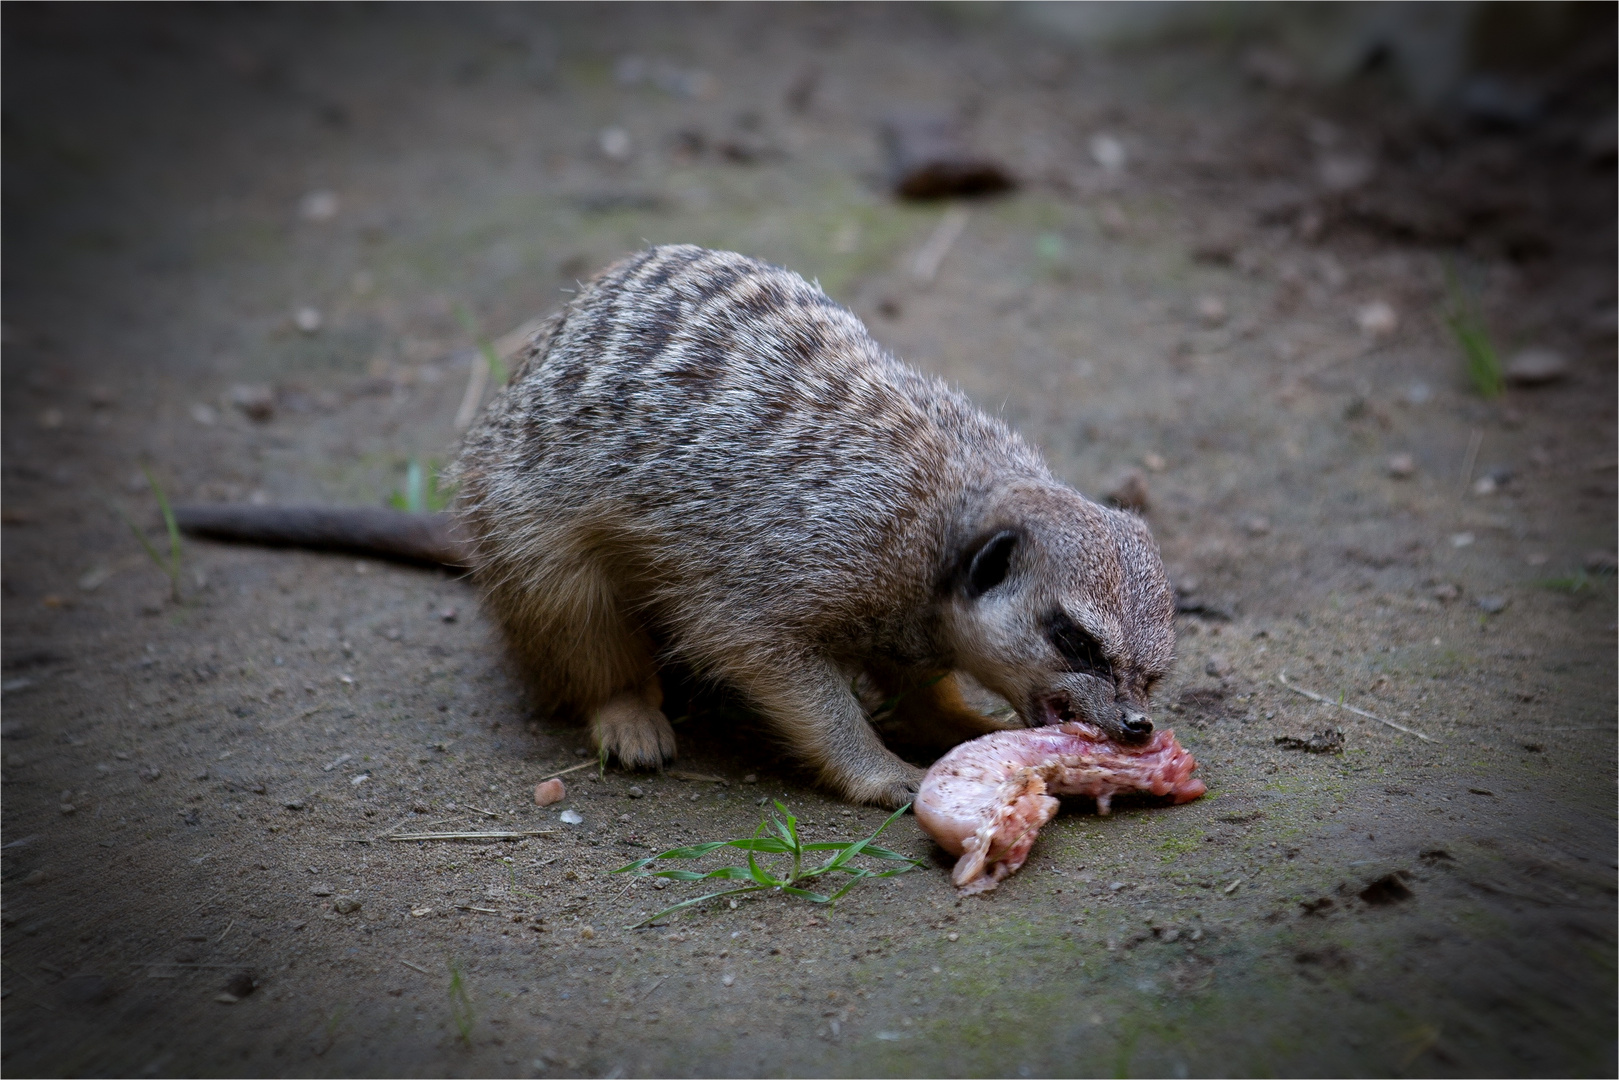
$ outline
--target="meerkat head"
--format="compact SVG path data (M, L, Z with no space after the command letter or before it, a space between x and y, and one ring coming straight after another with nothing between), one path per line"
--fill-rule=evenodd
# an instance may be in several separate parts
M1101 507L1054 481L1025 480L989 494L965 531L946 588L945 623L957 666L1009 701L1028 727L1078 720L1093 723L1121 742L1140 743L1154 731L1148 702L1155 683L1170 671L1174 661L1173 594L1154 541L1144 523L1134 515Z

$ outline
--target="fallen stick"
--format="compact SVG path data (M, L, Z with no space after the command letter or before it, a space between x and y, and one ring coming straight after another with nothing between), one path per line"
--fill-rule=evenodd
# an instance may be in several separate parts
M1357 715L1376 721L1396 730L1409 734L1429 742L1439 742L1424 733L1344 703L1336 701L1287 681L1285 670L1280 670L1277 678L1281 685L1301 695L1318 702L1340 708Z
M402 958L398 958L403 965L425 975L431 974L428 970L413 962L407 959Z
M557 778L598 764L596 761L588 761L549 775L541 778L539 782L543 783L544 781Z
M959 207L952 207L945 214L929 239L913 258L911 270L918 280L925 282L933 281L944 259L964 230L969 220L969 211Z
M394 842L419 841L488 840L512 840L543 836L554 835L555 830L526 830L522 831L492 831L434 832L390 835L376 839Z

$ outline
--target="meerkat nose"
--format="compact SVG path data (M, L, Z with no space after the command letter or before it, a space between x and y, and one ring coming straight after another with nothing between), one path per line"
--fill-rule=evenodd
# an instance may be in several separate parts
M1138 738L1145 738L1152 733L1154 726L1152 720L1145 714L1125 708L1121 713L1121 727L1128 735Z

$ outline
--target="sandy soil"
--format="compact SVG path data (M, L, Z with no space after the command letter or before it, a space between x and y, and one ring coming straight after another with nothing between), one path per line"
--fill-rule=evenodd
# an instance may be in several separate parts
M1488 131L1412 113L1374 76L1332 93L1266 90L1243 80L1239 43L1074 50L989 8L321 8L10 8L5 28L3 1071L8 1075L1258 1074L1612 1075L1615 1069L1615 259L1612 53L1570 73L1552 112L1530 129ZM582 761L582 732L533 722L467 586L450 575L313 554L185 543L179 604L118 515L123 508L163 543L144 464L175 498L383 502L411 461L445 459L471 361L460 310L493 336L557 304L575 279L650 240L736 248L815 277L903 358L945 376L1042 445L1059 474L1098 496L1139 471L1155 532L1186 595L1178 669L1158 708L1200 760L1211 796L1184 807L1071 808L1044 833L1026 869L991 895L958 901L941 859L908 816L885 836L928 866L854 891L833 910L771 894L626 930L692 886L656 890L607 871L662 846L750 833L770 797L792 806L812 839L854 839L883 818L820 793L736 708L699 696L680 729L683 774L570 773L565 803L535 807L534 781ZM966 108L975 140L1023 180L1013 195L977 204L930 282L911 267L946 211L888 199L873 124L889 107L932 100ZM1479 398L1443 321L1448 263L1506 351L1544 345L1569 359L1561 382ZM534 830L516 843L388 843L390 830ZM1289 691L1295 684L1421 732L1425 740ZM1323 729L1342 729L1342 754L1287 749ZM1123 168L1098 164L1096 135L1118 140ZM1589 133L1609 117L1606 157Z

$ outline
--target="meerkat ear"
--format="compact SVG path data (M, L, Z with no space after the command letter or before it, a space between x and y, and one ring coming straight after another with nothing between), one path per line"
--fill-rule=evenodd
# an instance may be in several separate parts
M996 534L988 540L973 554L967 573L967 592L970 598L977 598L1000 584L1008 575L1011 556L1019 538L1017 532L1006 530Z

